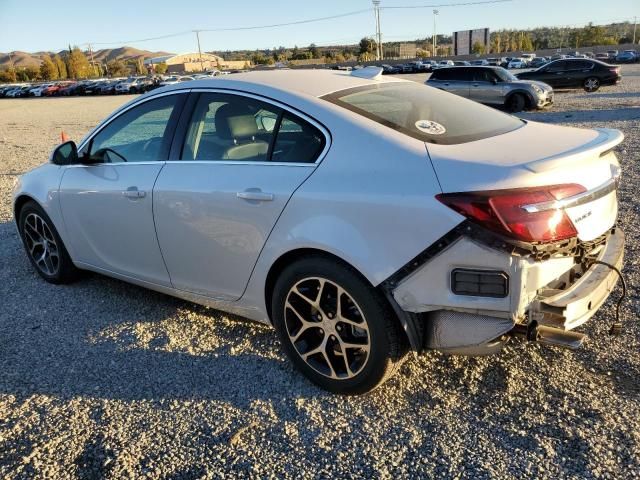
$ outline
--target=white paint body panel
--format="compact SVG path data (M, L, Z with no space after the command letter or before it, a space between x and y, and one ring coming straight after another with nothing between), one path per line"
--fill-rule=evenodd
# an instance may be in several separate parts
M78 266L260 321L269 322L264 287L270 269L280 257L297 249L314 249L334 254L354 267L375 287L461 222L464 218L435 200L437 193L519 187L578 182L591 189L610 178L613 160L598 155L621 139L594 143L603 132L530 123L509 134L459 145L429 145L317 97L331 92L395 79L368 80L340 72L314 71L253 72L196 81L157 90L133 100L104 121L101 126L132 105L164 92L222 90L250 93L305 114L328 129L330 148L318 164L306 166L247 165L165 162L149 165L74 167L43 166L21 177L13 197L30 196L48 212ZM466 240L452 246L404 282L395 297L408 312L443 308L497 312L507 316L517 315L531 298L531 286L543 285L569 267L566 261L519 263L506 254ZM507 300L470 299L449 294L446 272L454 266L499 266L511 273L517 295ZM586 238L601 234L615 221L615 194L591 206L594 222L579 222L580 235ZM253 187L274 194L274 202L252 204L236 197L236 193ZM120 193L133 185L148 193L143 199L129 200ZM61 176L65 193L62 199L57 198ZM578 209L570 214L577 218L587 213ZM571 158L570 164L563 167L563 159Z

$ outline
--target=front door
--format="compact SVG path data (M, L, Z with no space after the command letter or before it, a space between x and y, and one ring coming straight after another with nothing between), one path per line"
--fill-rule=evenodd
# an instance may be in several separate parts
M153 186L167 158L175 120L185 95L173 94L146 101L126 111L104 126L82 149L81 155L88 155L86 164L66 167L60 186L60 200L66 228L72 233L69 247L75 260L94 267L160 285L170 285L169 277L159 249L153 221Z
M179 289L224 300L234 300L241 297L263 246L277 220L296 188L314 172L316 161L325 147L325 135L310 123L274 105L245 96L202 92L194 106L181 153L175 153L181 160L169 161L160 173L154 189L154 212L158 238L173 286Z

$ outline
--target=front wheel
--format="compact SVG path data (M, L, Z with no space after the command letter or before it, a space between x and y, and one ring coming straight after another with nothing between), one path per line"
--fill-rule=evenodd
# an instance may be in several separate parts
M281 274L275 285L272 301L272 318L284 350L288 357L305 376L321 387L334 393L357 394L369 392L384 383L401 365L407 350L405 338L397 319L384 298L364 279L356 271L337 262L320 257L311 257L288 266Z
M598 90L600 86L600 82L598 78L594 77L590 77L586 79L585 80L583 84L584 90L587 92L594 92Z
M56 284L70 283L78 277L79 271L74 265L52 221L40 206L32 201L28 201L20 211L18 224L21 237L27 254L32 264L40 276L48 282Z
M512 95L507 99L507 108L509 112L514 113L519 112L525 109L526 105L526 99L522 94L516 93Z

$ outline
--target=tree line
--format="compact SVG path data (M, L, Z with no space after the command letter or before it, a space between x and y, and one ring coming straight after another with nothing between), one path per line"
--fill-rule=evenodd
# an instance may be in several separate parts
M98 62L91 62L85 53L77 47L69 48L69 50L53 55L46 54L41 57L41 63L39 67L31 65L18 69L11 67L0 72L0 82L32 81L39 80L49 81L56 80L77 79L96 78L104 76L119 77L127 76L133 73L139 75L147 75L148 71L141 57L124 61L119 59L110 60L104 65ZM156 64L154 69L156 73L162 74L166 72L167 68L166 64Z

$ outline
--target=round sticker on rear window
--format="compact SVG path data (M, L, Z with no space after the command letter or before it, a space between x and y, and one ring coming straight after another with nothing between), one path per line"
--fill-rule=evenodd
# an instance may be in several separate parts
M415 127L419 130L425 133L433 135L441 135L446 132L446 128L442 125L436 122L429 120L419 120L415 122Z

